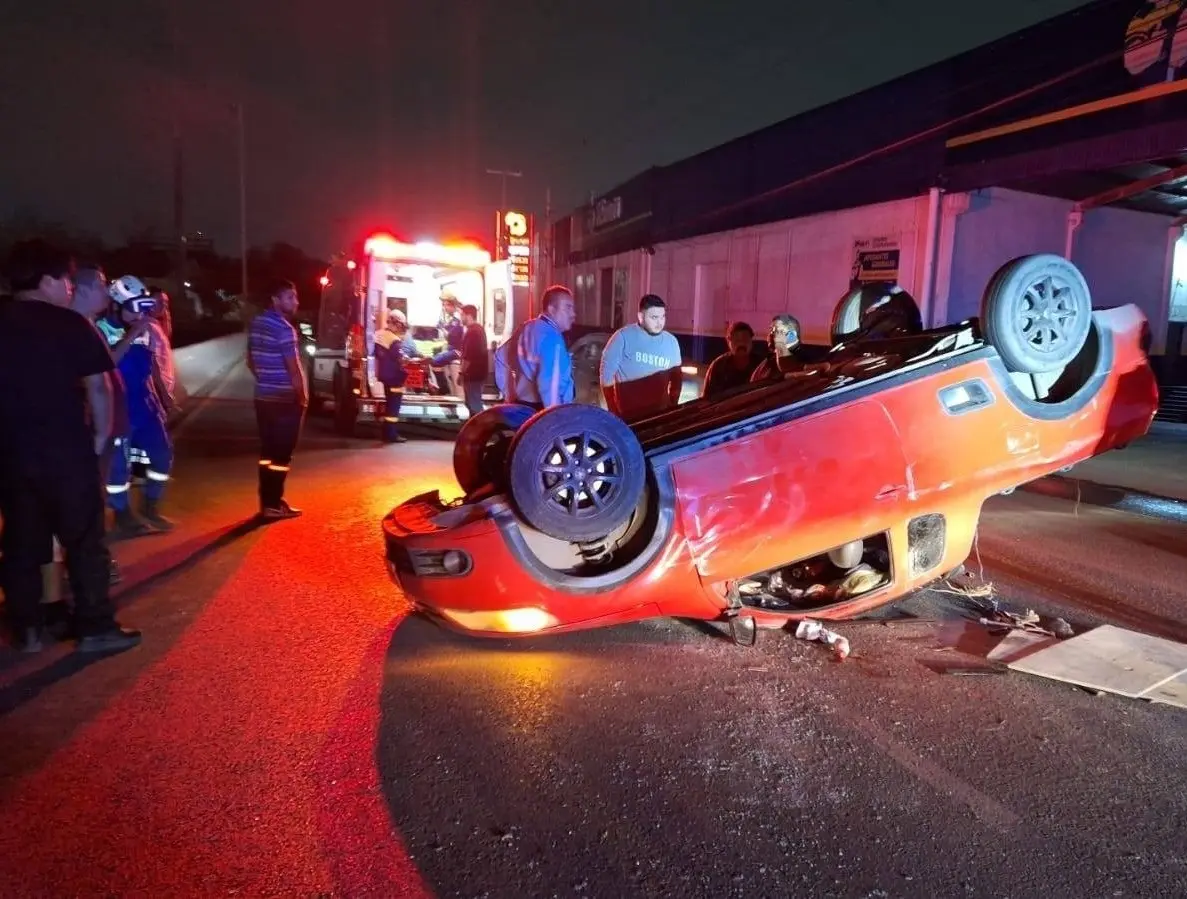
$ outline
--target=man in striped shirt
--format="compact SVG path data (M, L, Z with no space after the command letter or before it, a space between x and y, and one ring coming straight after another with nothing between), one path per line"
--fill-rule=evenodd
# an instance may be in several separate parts
M276 282L270 293L271 307L253 320L249 332L248 365L256 379L255 405L261 448L259 462L259 481L260 515L269 521L297 517L301 511L290 506L284 499L285 481L299 436L308 402L308 389L300 361L298 335L290 320L298 308L297 290L291 281Z

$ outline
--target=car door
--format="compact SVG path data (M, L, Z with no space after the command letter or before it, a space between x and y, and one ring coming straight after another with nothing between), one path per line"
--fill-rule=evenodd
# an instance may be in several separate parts
M874 398L849 402L684 456L671 463L679 516L690 553L702 578L708 582L739 578L815 555L853 540L886 530L902 519L910 496L909 470L896 427L883 405Z

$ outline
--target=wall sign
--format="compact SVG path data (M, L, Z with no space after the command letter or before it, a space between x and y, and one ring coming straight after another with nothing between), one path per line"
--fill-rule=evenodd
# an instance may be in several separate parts
M879 282L898 283L900 275L900 250L898 237L857 238L854 243L850 284L857 286L864 283Z
M1152 69L1159 80L1177 80L1179 68L1187 61L1187 23L1183 0L1150 0L1143 3L1130 21L1125 37L1124 64L1131 75L1140 76Z

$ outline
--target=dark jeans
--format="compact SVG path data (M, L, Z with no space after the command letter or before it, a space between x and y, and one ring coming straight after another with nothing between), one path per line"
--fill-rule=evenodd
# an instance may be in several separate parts
M483 397L484 381L463 381L463 387L464 401L471 417L476 415L483 411L484 406Z
M283 500L285 481L299 437L305 414L304 407L294 402L256 400L255 404L257 423L260 438L259 477L259 497L262 508L277 508Z
M62 547L73 597L77 630L80 636L104 633L115 626L114 611L109 598L110 557L104 538L104 501L98 461L93 456L67 462L42 471L5 472L0 483L0 513L4 521L2 540L4 563L2 576L8 617L15 630L43 625L41 566L55 535Z

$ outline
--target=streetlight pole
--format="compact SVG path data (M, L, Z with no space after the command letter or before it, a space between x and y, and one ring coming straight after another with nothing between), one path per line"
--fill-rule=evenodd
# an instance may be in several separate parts
M245 118L243 102L235 104L237 119L239 195L240 240L241 260L241 302L247 302L248 296L248 253L246 207L246 158L245 135Z
M500 207L498 213L496 224L495 236L496 258L502 258L503 248L503 225L500 217L507 212L507 177L522 178L522 172L507 170L486 169L486 174L500 177L501 181Z
M507 177L522 178L522 172L516 171L487 169L486 174L501 177L501 199L500 212L507 212Z

